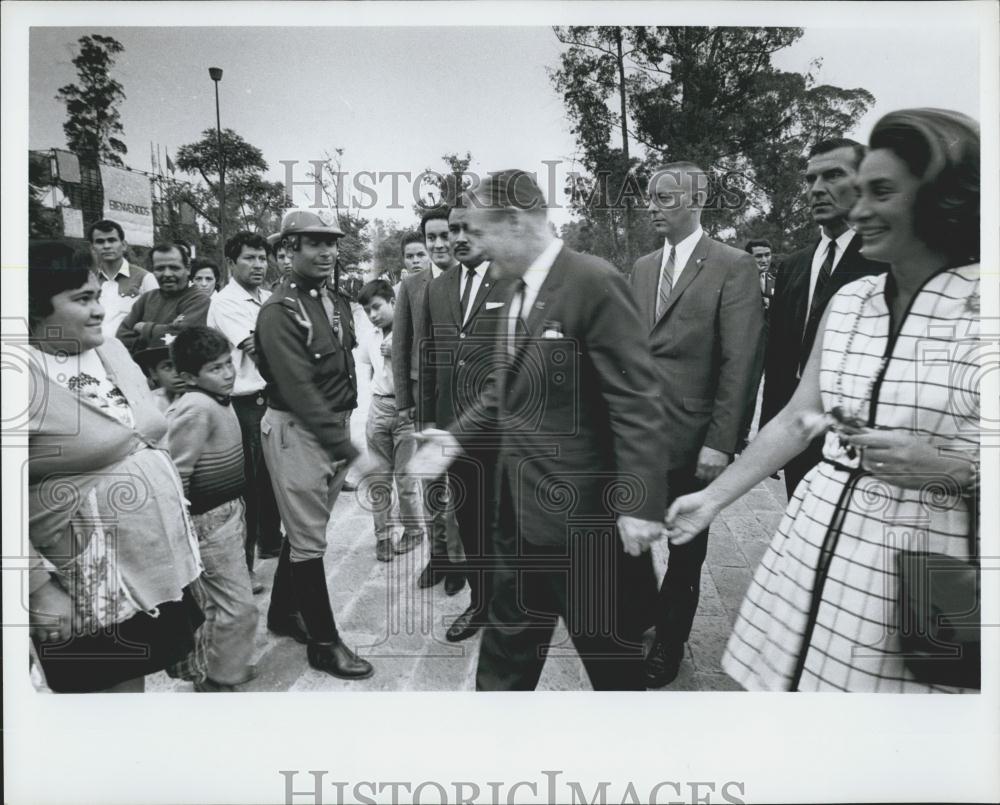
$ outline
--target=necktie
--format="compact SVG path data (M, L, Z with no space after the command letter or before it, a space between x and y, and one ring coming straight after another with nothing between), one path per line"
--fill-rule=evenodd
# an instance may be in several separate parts
M672 288L676 254L676 247L672 245L667 262L662 268L658 289L655 311L655 319L659 320L666 308Z
M819 300L823 298L825 289L829 283L832 275L837 245L835 240L831 240L828 247L826 256L820 268L815 285L814 291L810 302L809 317L809 321L821 314L824 306Z
M460 307L461 305L462 324L464 325L468 314L467 313L475 271L473 268L466 268L466 275L465 286L461 296Z
M526 288L526 282L522 279L518 279L516 286L516 290L511 300L511 304L510 317L508 323L508 354L512 356L516 353L516 349L518 344L518 337L524 333L519 330L521 323L521 314L524 308L524 304Z
M825 290L831 279L836 251L836 240L831 240L828 247L826 256L820 268L810 302L809 309L803 334L802 345L800 351L799 373L800 375L806 364L814 342L820 319L825 307Z
M340 326L340 316L327 286L323 285L320 290L319 295L328 321L337 339L341 341Z

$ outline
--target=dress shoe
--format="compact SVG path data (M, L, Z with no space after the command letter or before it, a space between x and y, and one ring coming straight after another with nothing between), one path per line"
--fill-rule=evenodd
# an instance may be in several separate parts
M394 548L395 554L400 555L405 554L419 547L423 540L423 534L420 532L405 532L396 544Z
M250 579L252 594L257 595L263 593L265 588L264 584L257 576L255 572L251 570L250 573Z
M656 639L644 665L647 688L661 688L673 682L678 675L680 665L684 651L684 645L669 645Z
M341 491L348 492L352 492L357 491L357 487L355 483L345 480L341 487Z
M465 573L452 571L447 573L445 576L444 591L449 596L454 596L464 588L466 581Z
M430 588L434 586L445 578L444 574L434 566L433 562L429 562L422 571L417 581L417 586L422 589Z
M346 679L364 679L373 675L374 671L373 666L365 660L359 657L338 639L335 643L310 643L307 649L307 656L310 666L333 676Z
M267 628L274 634L280 636L287 636L293 638L297 643L306 644L309 642L309 636L301 616L298 612L294 612L281 618L269 616L267 620Z
M459 642L467 639L475 634L481 628L481 614L473 607L471 606L459 615L447 631L446 636L446 640L450 642Z
M270 559L279 557L281 553L281 546L272 550L258 550L258 558L262 560Z
M378 561L385 562L390 562L393 558L393 548L391 539L378 539L376 545L376 557Z

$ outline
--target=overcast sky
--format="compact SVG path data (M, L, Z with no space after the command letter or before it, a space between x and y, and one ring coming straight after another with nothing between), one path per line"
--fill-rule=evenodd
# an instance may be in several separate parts
M573 166L575 146L562 102L546 72L557 67L561 46L548 26L531 27L205 28L33 28L30 41L30 147L64 146L64 106L53 98L59 87L75 80L71 47L80 36L96 32L113 36L125 46L114 72L128 96L121 109L130 167L150 170L150 142L174 152L179 145L196 140L204 129L215 126L214 93L207 67L223 67L221 121L263 150L273 179L285 179L280 160L299 160L295 178L305 180L306 162L338 147L345 148L344 170L386 172L443 168L442 153L472 151L477 172L516 166L546 172L543 160L561 160L557 181ZM853 134L863 140L878 116L894 108L917 105L951 107L978 117L978 31L971 26L911 28L809 27L796 45L775 55L776 66L801 72L819 57L818 82L870 90L877 102ZM410 185L400 182L401 210L391 211L391 179L378 184L379 204L364 215L410 221ZM553 215L559 224L570 218L566 211ZM370 196L355 194L362 203L371 203Z

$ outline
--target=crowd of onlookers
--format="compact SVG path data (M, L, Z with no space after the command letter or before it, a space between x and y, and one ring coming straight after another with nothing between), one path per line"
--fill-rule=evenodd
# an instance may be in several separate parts
M129 261L125 231L110 219L92 224L86 254L60 242L32 243L28 264L33 380L47 401L33 413L29 481L33 653L54 691L137 690L148 673L164 669L202 691L230 691L253 678L258 558L278 558L266 618L271 633L306 645L309 664L338 677L363 680L376 670L340 639L326 586L327 519L349 477L373 512L374 559L387 562L430 541L430 557L415 584L456 594L469 584L470 604L446 631L453 643L481 634L477 689L533 689L557 618L564 619L595 689L659 688L676 679L694 623L712 518L763 478L783 471L789 508L747 594L723 659L723 668L747 689L960 690L979 686L968 666L914 662L887 616L906 581L906 546L961 560L975 554L978 492L978 378L979 136L975 121L944 110L903 110L878 121L868 147L843 139L820 142L809 153L804 190L817 231L812 243L773 266L771 243L753 238L740 250L711 239L701 229L705 171L690 161L665 164L649 182L649 215L664 244L622 275L597 258L573 252L551 233L538 184L525 171L499 171L451 205L428 210L400 245L400 276L368 281L353 300L340 285L336 246L344 233L328 211L290 210L273 236L239 231L224 244L225 270L174 242L153 245L143 267ZM371 390L362 455L349 439L361 370ZM657 586L647 548L661 538L670 544L665 576ZM763 381L760 433L746 440ZM362 309L369 325L359 339L355 315Z

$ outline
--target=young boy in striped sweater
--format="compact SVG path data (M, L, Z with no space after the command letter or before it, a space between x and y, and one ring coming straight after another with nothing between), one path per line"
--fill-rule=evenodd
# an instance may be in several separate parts
M240 424L228 398L236 378L228 339L215 329L195 325L180 332L169 347L175 368L187 384L187 391L167 409L169 450L184 484L205 570L193 586L206 618L198 642L207 666L207 677L195 672L195 689L201 692L233 691L235 686L256 677L256 668L250 664L258 616L244 553L244 461ZM198 666L202 658L191 658L193 668Z

